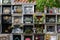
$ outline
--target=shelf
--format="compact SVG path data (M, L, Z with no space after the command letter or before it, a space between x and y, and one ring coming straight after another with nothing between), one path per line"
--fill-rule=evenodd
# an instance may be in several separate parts
M35 25L32 23L24 23L24 25Z
M12 5L36 5L36 3L21 3L17 4L13 3Z
M12 16L22 16L22 14L12 14Z

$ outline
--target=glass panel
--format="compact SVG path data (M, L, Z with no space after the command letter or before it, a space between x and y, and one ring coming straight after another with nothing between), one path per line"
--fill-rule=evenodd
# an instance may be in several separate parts
M55 26L47 26L46 30L47 28L47 32L51 33L49 32L55 32Z
M3 24L2 27L2 33L11 33L12 32L11 25L12 24Z
M33 33L33 26L31 25L24 25L24 33L31 34L29 33Z
M35 25L36 29L36 32L37 34L44 33L44 29L45 29L43 24L41 25L37 24Z
M27 5L25 5L24 8L24 13L26 14L30 14L34 13L33 8L34 10L33 6Z
M21 25L14 25L14 28L12 29L12 33L23 33L23 31L22 27L19 26Z
M18 24L22 23L22 17L20 16L14 16L14 21L13 19L14 23L14 24Z
M11 14L11 6L3 6L3 14Z
M24 23L33 23L33 16L31 15L24 15Z
M13 13L20 13L18 14L22 13L22 6L21 5L19 6L13 6Z
M12 22L12 17L10 16L3 16L2 23L4 24L11 24ZM4 22L5 23L3 23L3 22Z
M47 15L46 18L46 22L49 23L55 23L56 22L56 18L55 15Z

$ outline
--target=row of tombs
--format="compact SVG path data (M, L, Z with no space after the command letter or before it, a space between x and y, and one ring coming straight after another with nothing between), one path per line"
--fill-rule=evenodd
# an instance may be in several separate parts
M15 34L11 35L13 34L0 34L0 40L60 40L60 35L55 36L57 35L56 34L54 35L50 34L52 35L48 34L40 34L28 35L29 34L25 35Z

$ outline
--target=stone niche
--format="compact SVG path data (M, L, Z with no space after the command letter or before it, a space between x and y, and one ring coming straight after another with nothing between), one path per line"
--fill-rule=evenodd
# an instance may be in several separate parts
M0 40L10 40L10 35L8 34L0 34Z

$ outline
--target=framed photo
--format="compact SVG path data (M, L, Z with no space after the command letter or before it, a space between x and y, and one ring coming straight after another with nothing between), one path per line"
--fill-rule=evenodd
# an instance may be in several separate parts
M23 8L24 14L33 14L34 12L34 6L32 5L24 5Z

